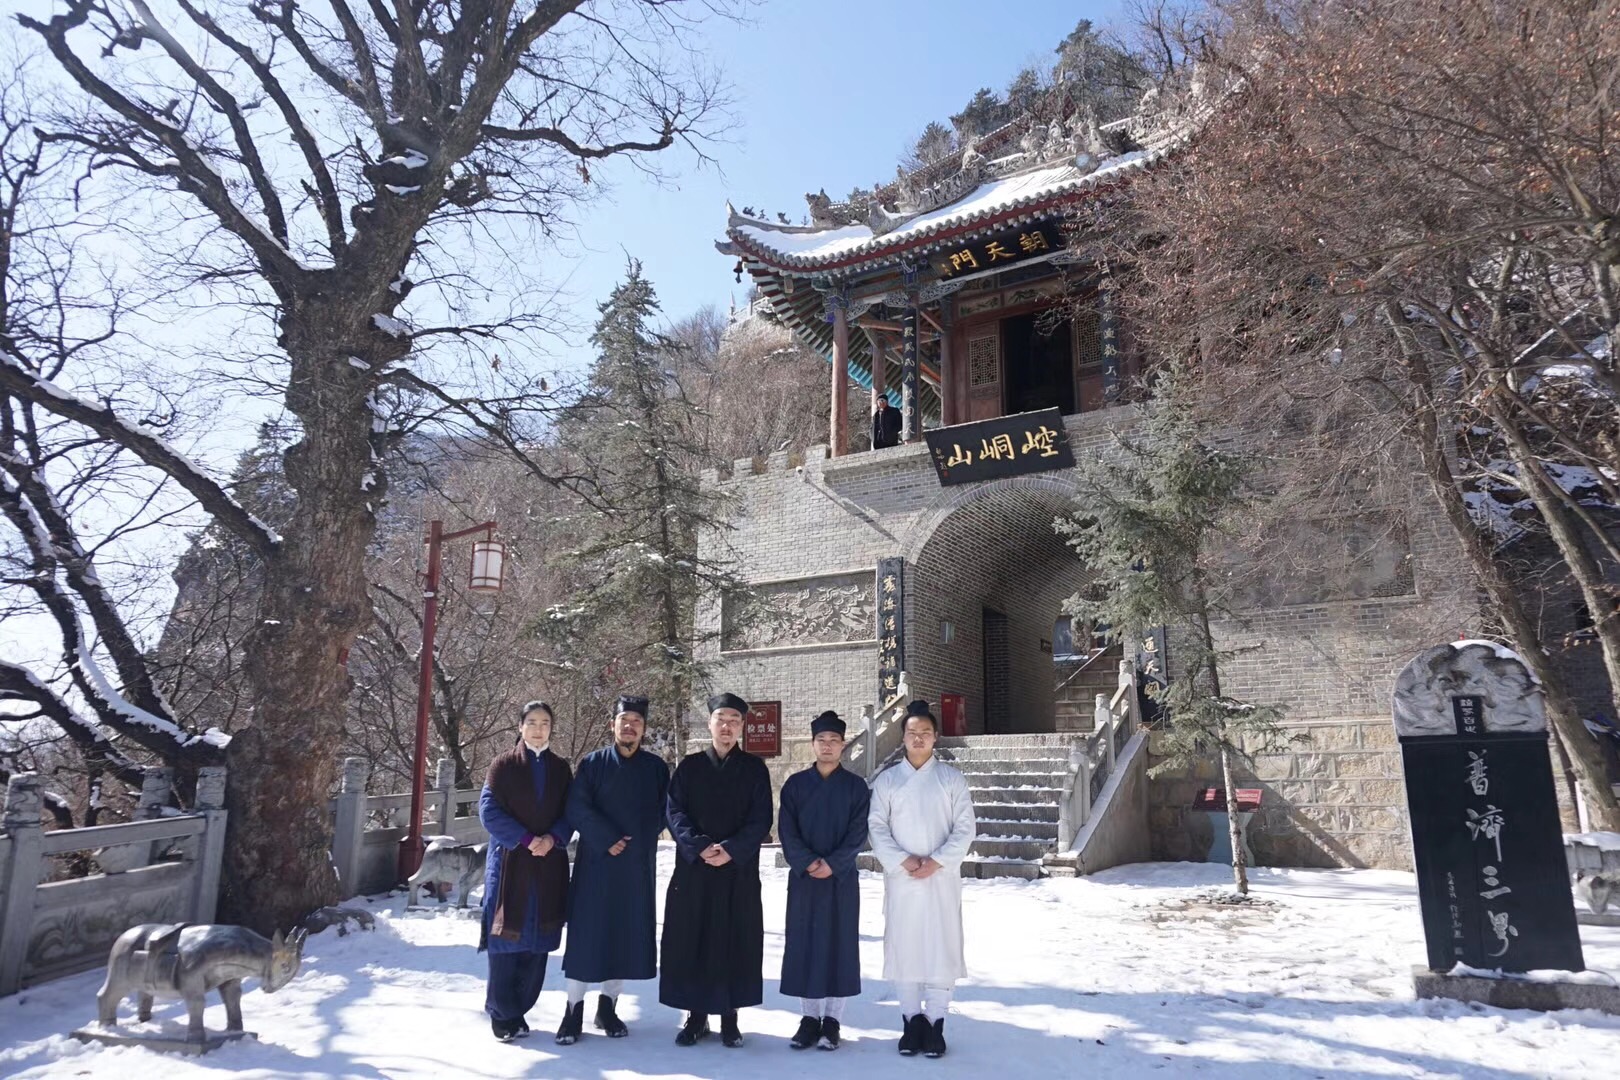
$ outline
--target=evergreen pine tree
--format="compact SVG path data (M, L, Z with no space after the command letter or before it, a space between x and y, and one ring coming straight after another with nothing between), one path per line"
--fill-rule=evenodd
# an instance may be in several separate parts
M1251 465L1240 453L1215 447L1191 400L1193 381L1187 369L1171 364L1160 376L1139 431L1119 437L1119 457L1082 464L1076 514L1057 521L1058 531L1097 575L1084 592L1070 597L1064 608L1077 619L1105 626L1110 639L1125 640L1162 624L1177 662L1175 678L1155 698L1161 708L1163 762L1154 770L1181 769L1213 759L1218 765L1229 820L1235 885L1242 895L1248 891L1232 775L1232 758L1251 762L1254 754L1278 749L1290 740L1280 726L1281 708L1238 700L1223 692L1220 666L1232 653L1217 648L1212 623L1231 614L1234 585L1222 568L1218 550L1226 527L1250 502L1245 480Z
M579 642L581 659L605 655L617 657L611 676L623 690L645 692L657 703L648 727L660 727L658 709L669 707L676 755L685 754L688 704L705 682L706 672L694 655L693 611L700 590L713 594L735 587L726 564L698 557L697 538L704 529L724 529L725 511L720 495L701 486L701 412L682 387L672 359L681 346L652 325L660 311L653 286L632 259L625 279L602 305L592 342L598 353L586 391L559 426L560 443L572 466L594 486L593 506L579 516L577 542L566 558L579 572L579 589L569 603L551 608L540 621L541 628L555 640Z

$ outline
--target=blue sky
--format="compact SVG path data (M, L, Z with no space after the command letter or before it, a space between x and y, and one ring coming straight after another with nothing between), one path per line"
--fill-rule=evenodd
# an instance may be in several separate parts
M594 322L595 308L622 275L625 252L641 259L668 316L675 319L706 303L726 307L734 295L740 303L747 285L735 285L730 260L714 251L713 242L723 234L726 201L784 212L796 223L805 211L804 193L824 187L836 199L858 185L891 178L901 150L932 119L946 120L982 85L1001 91L1027 62L1052 63L1054 48L1082 18L1106 26L1121 17L1119 0L775 0L755 8L744 25L712 20L704 31L710 51L733 87L738 122L725 143L713 148L719 167L691 168L689 154L665 191L620 167L611 203L599 204L580 224L587 247L566 277L578 324Z

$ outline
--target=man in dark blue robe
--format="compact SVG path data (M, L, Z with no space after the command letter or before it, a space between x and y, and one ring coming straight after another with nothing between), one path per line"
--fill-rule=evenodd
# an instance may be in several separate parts
M564 971L567 979L568 1009L555 1041L567 1046L582 1034L584 999L590 983L601 983L594 1024L611 1038L630 1033L615 1009L625 980L653 979L657 963L655 878L658 838L663 829L670 769L661 758L641 748L648 708L647 698L624 696L615 704L614 743L583 758L570 788L567 815L579 834L570 900Z
M866 843L870 795L866 781L841 767L846 726L834 711L826 711L811 724L816 764L790 777L780 790L779 836L789 871L784 953L780 985L782 994L802 998L803 1019L789 1046L800 1050L815 1044L826 1051L838 1048L843 1000L860 993L858 933L860 899L856 857Z
M485 1005L495 1037L503 1041L529 1034L525 1014L537 1003L550 953L559 945L566 914L568 891L567 845L574 833L564 814L572 772L567 763L548 750L553 714L546 702L527 702L521 713L518 745L493 760L479 801L480 818L491 838L487 850L483 921L478 949L488 950L489 972Z
M734 1048L743 1046L736 1010L762 1002L763 920L758 862L760 847L771 827L772 805L769 775L765 762L737 746L748 704L734 694L721 694L709 699L711 747L682 759L670 782L667 817L678 851L667 893L661 949L660 1002L689 1012L676 1043L688 1047L709 1034L708 1015L719 1012L723 1045Z

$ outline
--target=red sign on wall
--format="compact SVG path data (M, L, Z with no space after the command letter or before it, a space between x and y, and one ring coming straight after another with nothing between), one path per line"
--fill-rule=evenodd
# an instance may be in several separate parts
M943 693L941 697L941 735L949 737L966 735L966 716L964 695L956 693Z
M781 703L777 701L765 702L754 702L746 716L742 744L744 751L763 757L779 756L781 749Z

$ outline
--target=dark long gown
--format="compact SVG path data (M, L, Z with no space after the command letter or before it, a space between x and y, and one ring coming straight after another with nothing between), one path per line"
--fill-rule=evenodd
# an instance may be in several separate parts
M780 985L782 994L813 999L856 996L861 991L858 940L860 894L856 858L866 841L870 794L866 781L840 767L824 778L813 766L790 777L782 787L778 831L789 870L785 944ZM834 876L817 880L806 871L817 858L825 860Z
M583 758L569 791L568 820L580 833L569 902L568 932L563 966L566 977L590 983L616 979L642 980L654 978L657 963L655 879L658 838L663 829L670 769L661 759L643 749L626 759L612 744ZM627 835L632 839L618 856L610 855L607 850Z
M712 1014L759 1004L763 998L763 919L758 862L760 847L769 831L773 814L768 771L763 761L735 747L722 760L711 749L686 757L677 767L669 787L668 820L677 845L677 860L667 891L661 953L660 1002L679 1009ZM732 860L721 867L710 867L698 854L713 843L723 844Z

